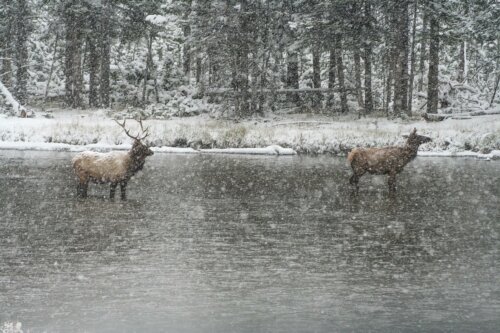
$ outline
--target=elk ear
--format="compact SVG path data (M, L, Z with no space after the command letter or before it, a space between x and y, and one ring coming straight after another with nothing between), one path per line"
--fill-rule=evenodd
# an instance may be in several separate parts
M412 132L413 135L415 135L417 131L417 130L415 127Z

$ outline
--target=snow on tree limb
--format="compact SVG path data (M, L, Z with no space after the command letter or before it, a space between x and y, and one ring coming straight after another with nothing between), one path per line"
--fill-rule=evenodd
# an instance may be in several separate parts
M0 82L0 92L4 97L9 104L12 105L14 112L18 113L26 109L22 106L21 106L19 102L13 97L9 90L5 87L1 81Z
M154 25L161 26L166 25L167 23L176 21L176 17L173 15L148 15L147 17L146 15L145 21L150 23Z

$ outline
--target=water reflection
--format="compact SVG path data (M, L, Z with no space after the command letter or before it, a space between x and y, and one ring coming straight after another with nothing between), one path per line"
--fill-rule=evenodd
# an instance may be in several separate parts
M245 332L266 331L281 332L382 331L494 331L499 323L500 298L499 269L499 164L465 159L418 159L408 166L398 179L398 196L389 197L385 177L363 177L359 195L351 197L347 179L350 173L343 159L298 157L288 158L213 156L156 155L128 186L129 201L108 201L108 186L90 187L90 199L78 200L67 153L34 153L0 152L0 233L0 322L18 320L31 331L106 331Z

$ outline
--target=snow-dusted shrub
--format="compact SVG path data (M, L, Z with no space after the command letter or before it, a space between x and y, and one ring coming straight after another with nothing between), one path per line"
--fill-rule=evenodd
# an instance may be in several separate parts
M190 86L180 86L176 90L164 92L163 95L164 103L156 103L148 104L143 108L128 106L121 111L112 115L118 118L169 119L174 116L177 117L184 117L195 116L204 113L217 113L221 109L221 105L209 103L207 97L201 98L194 87Z
M247 134L247 128L243 126L233 126L235 127L231 127L225 131L219 139L218 142L221 147L241 147L241 145Z

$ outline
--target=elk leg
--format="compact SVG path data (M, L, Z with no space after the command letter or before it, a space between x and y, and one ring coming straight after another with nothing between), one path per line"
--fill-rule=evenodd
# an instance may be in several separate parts
M121 200L126 200L126 190L127 182L121 182L120 184L121 196Z
M117 187L117 183L111 183L110 188L110 199L114 199L115 195L116 187Z
M77 196L82 198L86 198L87 196L88 182L83 183L81 182L80 181L77 187Z
M355 174L354 174L350 177L349 181L351 185L355 185L357 190L359 187L358 183L359 181L360 176L359 178L356 174Z
M356 189L356 191L359 190L359 180L361 177L365 172L361 171L362 172L355 172L357 171L353 169L353 174L350 178L349 181L351 185L355 185Z
M389 174L388 182L389 190L390 193L394 193L396 190L396 174L394 173L390 173L392 174Z

